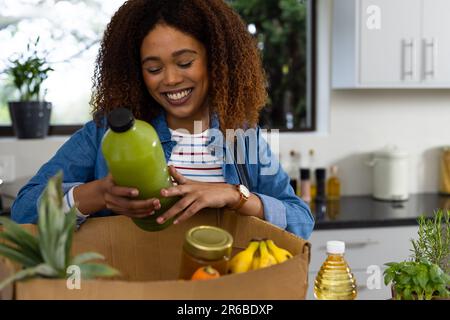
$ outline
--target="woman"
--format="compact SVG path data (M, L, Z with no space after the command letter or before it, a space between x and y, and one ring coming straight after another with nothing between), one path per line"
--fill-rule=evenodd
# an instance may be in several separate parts
M20 191L12 207L12 218L21 223L36 223L39 198L49 178L62 168L64 175L63 191L66 209L76 205L80 223L89 215L100 216L115 213L139 218L148 216L161 207L158 199L137 200L138 190L114 185L100 150L101 140L106 130L105 117L114 108L127 106L136 117L152 124L158 132L172 176L177 182L177 186L161 190L161 197L181 196L180 200L158 219L159 224L176 215L175 223L182 222L203 208L210 207L217 208L228 207L243 215L256 216L307 239L312 231L314 221L307 205L295 195L289 184L289 179L278 163L260 133L257 123L259 112L266 102L265 78L256 44L238 15L223 0L129 0L117 11L106 29L97 61L92 102L94 119L73 135ZM250 129L248 150L257 150L257 161L252 163L246 158L244 168L249 177L249 190L240 182L236 163L224 161L209 148L213 143L210 132L241 128ZM230 155L230 146L222 144L226 154ZM268 165L276 170L263 173ZM201 126L200 133L194 126Z

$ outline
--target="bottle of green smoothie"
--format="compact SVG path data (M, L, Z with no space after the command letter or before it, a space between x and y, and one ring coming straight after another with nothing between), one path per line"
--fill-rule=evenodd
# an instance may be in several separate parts
M157 211L151 216L144 218L132 218L135 224L146 231L158 231L164 229L173 223L173 218L168 220L162 224L156 223L156 218L167 210L180 199L179 197L165 198L160 195L161 188L170 188L173 184L169 174L163 150L158 136L154 128L146 122L135 119L131 111L125 108L117 108L110 112L107 119L109 127L102 140L101 149L109 170L113 177L115 184L121 186L137 188L139 192L137 199L159 198L161 205L161 209Z

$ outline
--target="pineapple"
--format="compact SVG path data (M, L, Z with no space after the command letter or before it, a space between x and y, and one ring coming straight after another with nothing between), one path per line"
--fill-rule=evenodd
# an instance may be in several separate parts
M104 259L103 255L93 252L84 253L74 257L70 256L73 235L76 224L76 215L74 209L66 214L63 213L62 172L60 172L50 179L42 195L38 210L38 235L34 236L9 219L0 216L0 224L3 224L3 230L0 234L0 240L4 240L0 245L0 254L23 267L19 272L0 282L0 290L11 282L34 277L57 278L67 278L66 270L71 265L76 265L80 267L82 278L87 279L97 277L109 277L119 275L118 271L104 264L89 262L91 260Z

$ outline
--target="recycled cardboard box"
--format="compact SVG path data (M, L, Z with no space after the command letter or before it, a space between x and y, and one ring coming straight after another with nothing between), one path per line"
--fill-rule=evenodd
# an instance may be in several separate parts
M73 254L94 251L104 255L107 263L121 271L121 276L116 279L82 280L80 289L68 289L66 280L38 279L16 282L13 288L0 293L0 297L10 298L13 290L15 299L166 299L176 300L203 299L209 300L220 299L236 300L241 299L305 299L308 285L308 270L310 259L310 243L290 233L257 218L241 216L229 211L207 209L178 225L174 225L160 232L146 232L140 229L127 217L117 216L88 219L74 235ZM251 238L260 237L273 239L275 243L293 253L294 257L286 262L269 267L240 274L232 274L205 281L186 281L177 279L184 237L187 230L197 225L210 225L222 227L233 235L233 255L246 247ZM10 264L0 261L0 279L4 278L5 274L13 272ZM37 227L29 225L25 227L35 232Z

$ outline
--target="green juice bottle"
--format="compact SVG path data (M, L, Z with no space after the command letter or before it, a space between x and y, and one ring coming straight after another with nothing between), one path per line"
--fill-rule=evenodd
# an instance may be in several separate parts
M113 177L115 184L121 186L137 188L139 192L137 199L159 198L161 205L161 209L157 211L151 216L144 218L132 218L135 224L145 231L158 231L166 228L172 224L174 219L168 219L165 223L161 224L156 222L156 218L165 212L174 204L179 200L179 197L165 198L160 195L161 188L170 188L173 184L167 166L166 160L164 154L159 138L154 128L146 122L135 119L131 111L125 108L117 108L108 115L108 123L109 127L102 140L101 149L109 170Z

